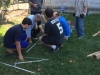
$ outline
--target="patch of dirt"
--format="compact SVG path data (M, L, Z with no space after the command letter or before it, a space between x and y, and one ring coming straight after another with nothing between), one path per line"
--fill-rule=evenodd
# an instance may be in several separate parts
M6 13L5 18L7 21L20 21L24 18L28 16L28 10L13 10L15 11L10 11Z

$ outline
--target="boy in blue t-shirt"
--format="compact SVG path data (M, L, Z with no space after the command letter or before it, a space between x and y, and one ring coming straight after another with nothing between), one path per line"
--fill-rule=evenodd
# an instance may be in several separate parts
M59 18L59 20L62 25L64 32L64 37L67 41L68 39L68 38L70 35L70 29L69 25L67 21L63 16L59 16L57 12L54 12L53 15L55 18Z

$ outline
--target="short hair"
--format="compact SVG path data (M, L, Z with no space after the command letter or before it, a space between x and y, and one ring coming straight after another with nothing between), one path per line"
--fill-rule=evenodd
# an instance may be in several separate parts
M59 16L61 15L57 12L57 14L55 15Z
M26 18L23 19L22 24L23 24L26 25L24 24L32 25L32 23L31 19L30 19L26 17Z
M54 17L58 17L59 15L59 13L58 12L54 12L53 15Z
M46 8L45 11L45 15L49 18L53 16L53 10L50 8Z
M40 14L36 14L35 16L38 21L41 21L41 15Z

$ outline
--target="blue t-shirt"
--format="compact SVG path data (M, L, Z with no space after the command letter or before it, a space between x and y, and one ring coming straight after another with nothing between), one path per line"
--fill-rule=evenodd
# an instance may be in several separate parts
M32 23L32 25L28 26L30 27L26 29L26 33L28 38L31 38L31 31L37 23L34 21L34 15L29 15L28 18L31 19Z
M3 42L5 47L9 48L11 46L16 42L14 41L20 41L21 39L22 33L23 35L23 30L21 25L16 25L14 26L7 30L7 31L4 36Z
M65 37L66 36L70 36L70 28L68 24L67 20L64 20L66 19L62 16L59 17L60 22L62 25Z

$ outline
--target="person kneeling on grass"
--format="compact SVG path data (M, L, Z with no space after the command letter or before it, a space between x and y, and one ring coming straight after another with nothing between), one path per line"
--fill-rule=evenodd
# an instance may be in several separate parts
M22 24L19 24L12 27L8 29L4 36L3 43L4 43L4 47L8 48L7 49L8 55L13 55L16 50L17 50L18 54L20 60L23 61L24 59L22 54L21 49L27 48L29 44L27 44L29 43L25 41L27 36L26 34L23 34L23 31L29 27L32 23L30 19L28 18L24 18L22 22Z
M69 37L71 32L69 25L67 21L63 16L58 16L60 15L56 12L54 12L53 15L53 17L58 18L63 28L64 32L64 39L67 40L68 40Z
M31 19L32 23L32 25L30 25L30 27L26 29L27 39L28 42L29 40L29 43L32 43L32 38L36 38L37 35L40 31L39 27L38 29L39 24L36 23L40 21L41 21L41 15L39 14L35 14L37 15L29 15L28 18Z
M46 8L45 10L45 14L48 18L49 20L46 22L44 30L43 29L41 25L39 27L41 31L44 36L39 37L39 41L43 44L52 48L52 51L55 52L60 49L59 48L58 46L63 42L64 37L62 25L60 23L58 18L54 18L53 15L53 10L50 8Z

